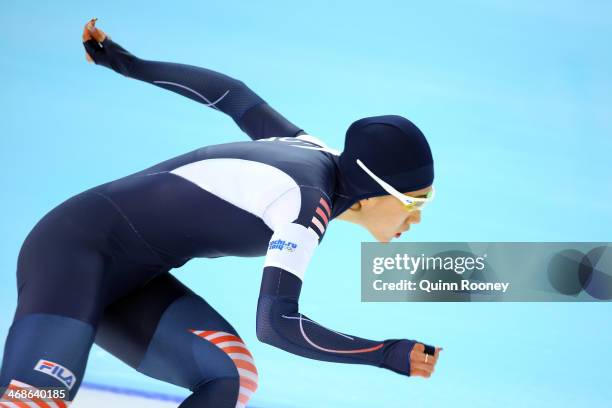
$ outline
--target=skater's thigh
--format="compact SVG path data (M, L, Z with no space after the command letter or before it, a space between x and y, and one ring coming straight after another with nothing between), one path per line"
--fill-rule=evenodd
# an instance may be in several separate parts
M155 278L142 288L109 306L105 311L99 325L95 342L100 346L146 375L193 390L211 380L222 378L232 378L247 392L256 388L257 372L251 355L233 327L214 308L168 272Z
M20 251L17 266L18 297L15 316L6 340L0 376L0 387L11 387L15 388L34 387L56 388L68 392L60 399L73 400L83 377L88 355L93 341L96 323L103 309L105 271L109 260L92 243L90 238L61 205L45 216L28 235Z

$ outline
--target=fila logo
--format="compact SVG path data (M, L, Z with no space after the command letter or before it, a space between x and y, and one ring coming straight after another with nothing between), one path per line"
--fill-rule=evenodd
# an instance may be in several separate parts
M63 384L70 390L74 385L76 381L76 378L72 372L68 369L59 364L46 360L41 359L35 366L34 370L51 376L59 380Z

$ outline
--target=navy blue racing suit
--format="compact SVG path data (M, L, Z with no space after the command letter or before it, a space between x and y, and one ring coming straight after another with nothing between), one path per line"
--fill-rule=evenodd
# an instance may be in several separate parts
M235 329L204 300L168 273L194 258L212 258L228 256L265 257L257 314L257 337L263 342L305 357L334 362L373 365L410 375L409 355L415 342L410 340L373 341L329 330L299 311L298 302L305 270L329 223L344 209L343 183L338 171L338 153L288 121L241 82L207 69L181 64L141 60L108 38L100 44L90 40L84 45L97 64L105 66L126 76L145 81L180 94L228 114L253 140L202 147L128 176L89 189L60 204L41 219L26 238L19 254L17 272L18 302L14 320L7 338L0 376L0 387L8 387L0 403L11 407L10 390L56 387L66 392L47 405L64 407L73 399L82 380L90 348L94 342L145 375L190 389L192 393L179 407L244 407L258 386L258 374L253 357Z

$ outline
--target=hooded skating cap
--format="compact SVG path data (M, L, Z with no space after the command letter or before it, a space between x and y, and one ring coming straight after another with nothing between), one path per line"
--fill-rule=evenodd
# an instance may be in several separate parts
M397 115L388 115L360 119L353 123L348 129L346 133L344 150L339 157L339 167L341 182L341 198L337 203L336 215L342 212L360 199L389 194L357 164L356 160L360 159L374 174L402 193L418 190L432 185L434 177L432 154L428 142L420 129L407 119Z

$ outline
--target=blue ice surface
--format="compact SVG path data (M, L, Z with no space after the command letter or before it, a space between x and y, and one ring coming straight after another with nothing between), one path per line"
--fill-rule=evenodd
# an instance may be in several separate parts
M278 1L185 1L180 3L35 1L5 0L0 3L1 148L0 255L0 340L8 330L16 300L14 273L18 249L29 230L46 211L77 192L203 145L247 139L229 118L186 99L86 63L80 42L81 26L92 16L117 41L142 58L189 63L221 71L244 81L291 120L340 149L346 127L358 117L390 113L406 115L422 128L431 142L436 165L437 199L423 215L423 222L401 238L414 241L611 241L612 59L608 44L612 34L612 3L604 1L553 0L474 0L461 2L339 1L282 2ZM364 229L334 221L306 276L301 305L306 313L328 327L374 339L408 337L445 347L436 372L432 379L408 378L371 367L332 364L304 359L257 342L254 322L262 259L195 260L175 274L208 300L237 328L254 354L262 381L252 404L261 407L370 407L374 406L483 407L499 406L542 407L608 406L612 398L609 365L612 360L610 306L602 303L422 304L360 303L359 242L373 240ZM145 377L96 347L92 350L85 381L184 396L186 391Z
M88 389L106 392L114 394L123 395L131 397L140 397L142 398L160 401L175 402L179 403L184 400L184 396L175 395L143 390L126 388L118 385L101 384L88 382L83 382L80 389Z

